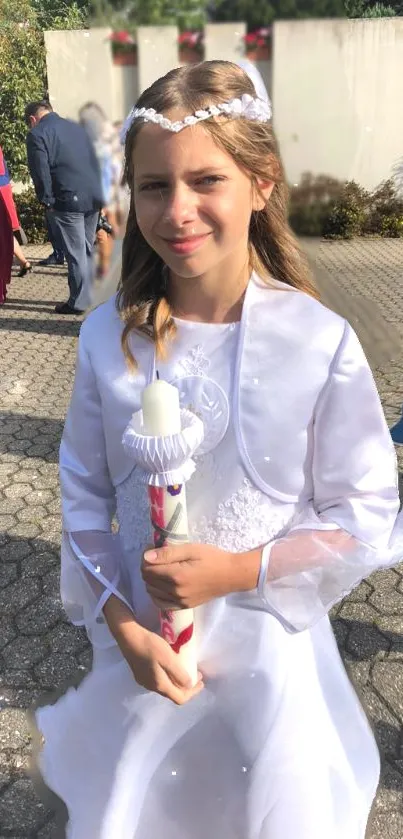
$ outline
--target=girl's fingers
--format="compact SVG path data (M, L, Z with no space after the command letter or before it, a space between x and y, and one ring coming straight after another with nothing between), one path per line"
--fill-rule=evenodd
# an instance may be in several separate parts
M155 604L163 611L174 610L180 608L178 602L174 600L169 598L167 594L161 592L161 590L156 588L152 586L146 585L147 591L150 596Z
M159 692L178 705L182 705L189 701L196 696L203 690L204 686L203 682L199 681L194 687L187 687L189 688L179 687L173 683L168 675L166 675L166 684L163 684Z
M192 688L190 676L180 662L179 656L169 647L166 641L167 647L167 654L165 660L160 663L167 677L174 685L180 689L188 689Z

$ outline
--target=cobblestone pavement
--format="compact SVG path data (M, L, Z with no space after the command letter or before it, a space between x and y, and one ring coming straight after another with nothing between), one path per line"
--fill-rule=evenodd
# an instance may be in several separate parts
M0 310L1 347L0 372L0 620L0 839L47 839L56 835L53 813L41 801L26 773L29 751L29 730L25 709L49 698L82 675L91 660L85 633L66 623L58 596L60 522L57 465L58 445L72 382L76 341L80 324L78 319L54 315L54 303L66 298L66 282L64 269L45 268L20 280L15 277L10 288L8 304ZM334 610L334 627L347 666L368 709L383 755L384 770L368 839L403 839L403 568L375 574ZM389 423L397 420L403 401L403 242L368 241L347 243L305 243L326 302L351 319L370 357ZM26 253L35 260L47 254L47 249L30 248Z

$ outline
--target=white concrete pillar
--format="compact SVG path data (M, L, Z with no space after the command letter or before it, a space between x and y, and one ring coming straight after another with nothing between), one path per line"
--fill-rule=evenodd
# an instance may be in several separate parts
M109 38L112 29L106 27L88 30L48 31L44 33L49 94L52 106L62 116L77 120L79 108L89 99L99 104L110 119L114 112L113 102L114 98L113 67L111 49Z
M175 67L179 66L178 55L178 30L176 26L139 26L136 34L138 57L138 89L139 95L156 80Z
M235 23L210 23L206 24L204 29L205 51L205 60L224 60L236 62L244 53L243 37L246 33L246 24L243 22Z

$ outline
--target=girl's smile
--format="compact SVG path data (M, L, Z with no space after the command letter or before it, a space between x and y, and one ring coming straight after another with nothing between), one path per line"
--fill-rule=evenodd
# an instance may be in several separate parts
M203 245L211 234L207 232L206 234L184 236L164 240L175 254L186 256L195 251Z

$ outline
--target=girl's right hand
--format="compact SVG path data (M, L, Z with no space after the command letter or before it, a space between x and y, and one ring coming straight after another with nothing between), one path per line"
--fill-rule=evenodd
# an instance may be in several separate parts
M199 693L204 687L201 676L196 686L192 687L188 675L181 665L177 655L163 638L139 625L134 619L133 615L125 605L112 595L105 605L104 612L108 625L132 671L137 683L146 689L157 693L169 699L177 705L183 705Z

